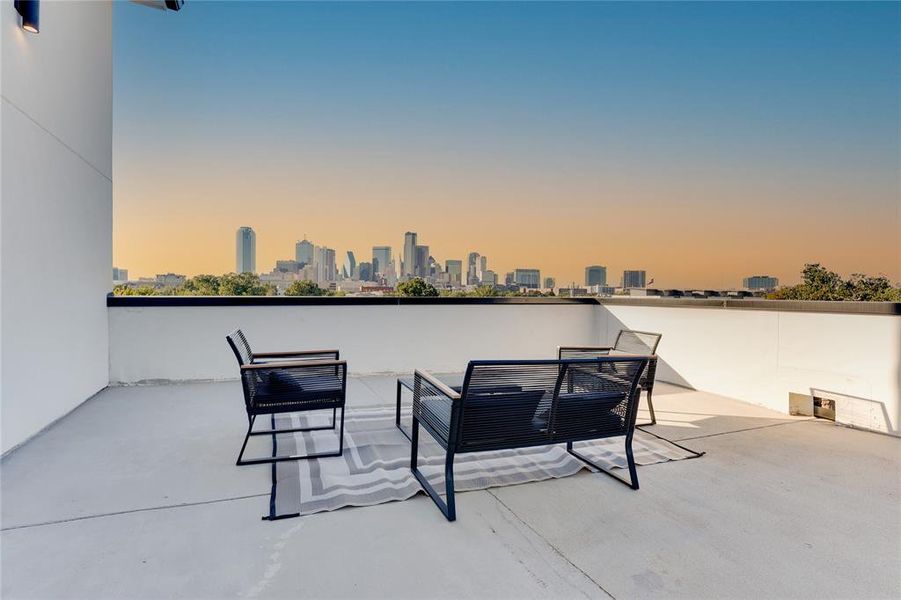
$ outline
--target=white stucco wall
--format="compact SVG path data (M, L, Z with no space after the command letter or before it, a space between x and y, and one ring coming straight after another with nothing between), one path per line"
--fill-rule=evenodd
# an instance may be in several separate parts
M41 34L35 35L20 30L12 1L0 4L0 33L2 37L2 112L0 118L2 145L0 212L0 315L0 444L3 452L14 447L104 387L108 381L108 323L104 298L111 285L112 177L112 83L111 4L107 2L41 2Z
M110 308L110 380L116 384L155 380L229 379L238 377L235 359L227 345L224 336L240 325L256 351L338 348L348 361L350 373L407 372L417 368L438 371L462 371L470 359L515 358L554 358L557 346L565 343L598 344L599 310L593 305L446 305L442 306L396 305L181 307Z
M231 329L241 325L255 348L268 350L338 348L349 362L350 373L407 372L419 367L437 371L460 371L471 358L551 358L559 345L612 343L621 328L661 332L658 379L727 396L787 413L789 392L837 399L838 421L873 430L899 434L899 389L901 385L901 317L828 313L652 306L564 305L484 305L402 306L344 305L340 306L110 307L110 380L116 384L160 380L225 379L237 377L236 366L223 338Z
M658 379L724 395L784 412L788 411L790 392L836 399L837 421L868 429L898 434L901 421L899 394L901 387L901 317L891 316L727 309L606 305L601 307L603 336L606 342L612 343L621 327L662 333Z

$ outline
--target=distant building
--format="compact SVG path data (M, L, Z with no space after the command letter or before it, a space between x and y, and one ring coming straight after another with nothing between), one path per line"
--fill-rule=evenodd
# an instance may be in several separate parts
M314 263L316 267L316 282L323 283L335 282L337 279L336 254L334 249L323 247L316 247L314 254Z
M414 232L405 232L403 255L402 274L403 278L409 278L414 276L415 268L415 263L417 240L417 234Z
M445 260L445 271L448 276L448 280L451 285L462 285L462 260Z
M466 283L469 285L477 285L479 282L479 271L481 264L481 257L479 253L475 252L470 252L467 257L467 270Z
M607 282L607 270L605 266L596 265L592 266L585 267L585 287L598 286L606 286Z
M386 278L389 276L388 270L393 269L392 250L390 246L374 246L372 250L372 268L376 276L382 276Z
M314 245L305 239L297 242L295 246L295 260L302 265L312 265L314 258Z
M394 292L394 286L386 286L374 284L364 285L366 284L362 285L360 290L362 294L373 295L384 295L385 293L389 293Z
M497 285L497 275L494 271L485 269L482 273L481 282L482 285L494 286Z
M632 288L627 290L629 296L638 297L664 297L664 291L662 290L651 288Z
M482 254L479 258L476 275L480 282L484 283L485 274L488 270L488 258Z
M443 269L438 261L434 257L430 255L428 259L428 269L429 277L433 279L433 280L444 274Z
M183 284L187 276L173 273L167 273L165 274L157 274L155 277L155 283L163 287L176 287Z
M506 272L504 282L506 286L512 286L514 285L515 273L513 272Z
M414 251L414 265L413 276L416 277L428 278L431 274L430 269L430 255L428 246L420 245L416 245Z
M537 289L540 287L541 279L539 269L515 269L514 274L514 284L521 287L525 287L531 289Z
M374 273L373 264L369 262L363 262L358 265L358 276L360 281L365 282L370 282L374 280Z
M565 288L558 288L558 295L561 297L570 297L585 296L588 294L588 290L586 288L572 287Z
M544 289L554 289L556 286L556 282L554 278L552 277L545 277L544 282Z
M646 271L642 270L625 270L623 273L623 283L622 287L626 289L631 288L646 288Z
M112 269L112 277L114 284L124 283L128 281L128 270L114 267Z
M347 250L345 258L342 273L344 279L354 279L357 275L357 263L353 251Z
M778 287L779 283L778 278L772 277L765 275L755 275L743 279L743 287L750 291L763 291L768 292L773 291Z
M281 273L298 273L301 269L303 265L299 262L295 260L277 260L276 265L274 271Z
M598 285L596 286L589 286L588 291L589 293L601 296L613 296L617 291L615 287L606 285Z
M247 272L252 273L256 273L256 238L254 230L250 227L243 226L239 228L236 233L236 273L243 273Z

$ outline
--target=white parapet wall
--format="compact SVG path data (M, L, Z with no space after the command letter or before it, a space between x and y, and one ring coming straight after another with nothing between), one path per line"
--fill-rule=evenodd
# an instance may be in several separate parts
M899 389L901 385L901 317L889 313L879 314L862 308L860 312L814 307L781 309L791 304L672 302L664 301L536 304L522 303L479 304L462 302L373 304L345 299L334 304L291 305L234 299L234 305L190 305L192 300L171 299L171 305L147 306L151 303L166 304L168 299L147 300L120 298L109 309L110 351L110 382L120 384L172 381L236 379L237 365L225 342L225 335L240 325L256 349L275 350L338 348L348 361L350 373L409 372L417 368L438 371L462 371L469 359L553 358L558 345L613 343L620 328L660 332L658 379L787 412L791 393L836 400L837 421L870 430L899 434ZM753 307L772 306L772 310Z
M237 360L226 344L225 335L240 326L256 351L271 351L337 348L348 362L350 375L386 372L410 372L415 369L451 372L463 371L470 359L553 358L560 343L597 344L600 327L598 306L591 304L450 304L436 305L343 303L338 305L115 307L110 307L110 375L112 383L137 383L151 381L212 380L237 378Z
M901 319L898 315L830 311L821 303L807 303L805 310L764 310L760 301L746 301L748 308L737 308L742 301L707 307L709 303L675 302L649 300L639 303L601 301L603 340L612 343L621 328L658 332L664 334L659 347L658 379L727 396L784 412L789 411L789 394L793 393L835 400L837 421L857 427L899 435L899 392L901 385Z

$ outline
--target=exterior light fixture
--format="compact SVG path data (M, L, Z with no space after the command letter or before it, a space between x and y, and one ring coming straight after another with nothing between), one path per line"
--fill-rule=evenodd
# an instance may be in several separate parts
M20 24L23 29L27 31L35 34L39 33L39 0L15 0L14 5L16 10L20 16Z
M132 2L153 8L165 11L165 10L178 11L184 6L184 0L131 0Z

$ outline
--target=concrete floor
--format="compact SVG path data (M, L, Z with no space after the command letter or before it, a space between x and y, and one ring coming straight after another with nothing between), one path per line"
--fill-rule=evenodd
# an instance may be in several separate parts
M901 598L901 439L837 427L827 422L793 418L716 395L657 384L658 433L708 453L702 459L639 467L642 490L634 492L604 476L585 472L563 479L458 495L458 522L448 523L424 495L408 501L274 522L259 520L267 508L270 481L267 467L234 467L233 460L243 435L244 416L238 382L107 389L2 461L0 496L0 594L3 598L468 597ZM393 403L395 387L392 376L349 378L349 400L355 406Z

